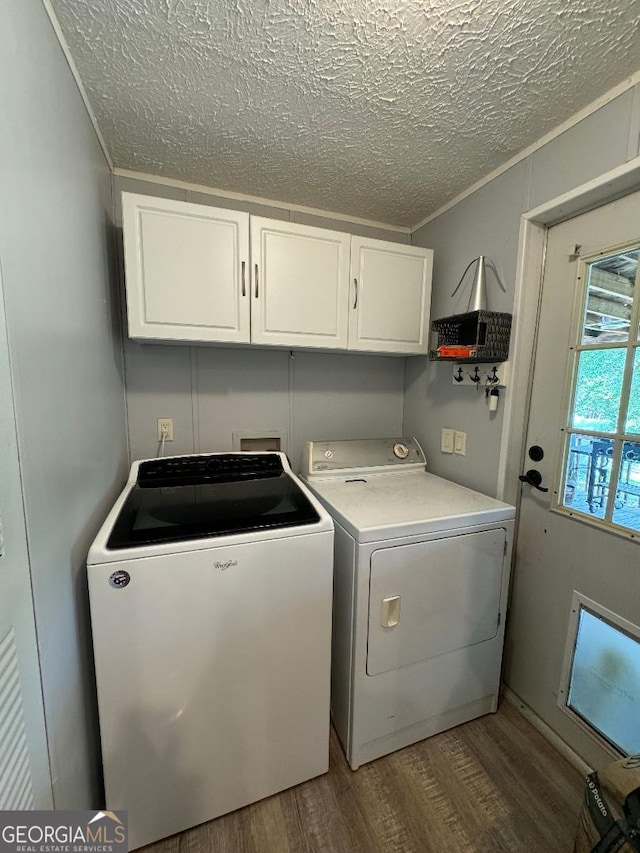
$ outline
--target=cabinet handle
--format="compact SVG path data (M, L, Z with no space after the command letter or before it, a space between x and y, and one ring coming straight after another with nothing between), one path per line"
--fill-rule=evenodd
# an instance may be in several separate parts
M354 301L353 308L354 310L357 306L358 298L358 283L357 278L354 278L355 296Z
M244 297L246 294L246 262L242 261L241 267L242 271L242 296Z
M255 267L255 298L258 298L258 265L256 262Z

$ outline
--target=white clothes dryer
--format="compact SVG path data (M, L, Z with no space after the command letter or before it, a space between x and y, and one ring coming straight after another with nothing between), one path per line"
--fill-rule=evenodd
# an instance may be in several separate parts
M331 710L334 724L352 769L436 733L497 709L515 508L499 501L426 472L424 454L414 438L393 438L377 440L308 442L304 477L335 520L335 541Z

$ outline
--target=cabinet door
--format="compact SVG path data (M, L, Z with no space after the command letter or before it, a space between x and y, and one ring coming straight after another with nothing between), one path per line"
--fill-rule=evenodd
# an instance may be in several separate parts
M353 236L351 240L351 279L352 293L349 316L349 350L410 354L427 352L433 254L432 250Z
M249 257L248 214L189 203L123 193L123 225L129 334L131 338L191 341L250 342L248 265Z
M339 232L255 217L251 217L252 289L252 306L251 310L252 342L303 347L346 348L348 323L348 288L350 235Z

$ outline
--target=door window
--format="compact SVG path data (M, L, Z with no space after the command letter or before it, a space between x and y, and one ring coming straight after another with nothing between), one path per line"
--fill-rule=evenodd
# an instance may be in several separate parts
M581 721L607 740L618 751L627 755L637 753L640 748L640 729L637 722L640 699L640 628L587 598L574 590L563 671L559 693L559 705L563 710L578 717Z
M639 297L638 276L640 249L637 243L614 253L599 253L597 257L583 260L580 265L579 283L583 282L577 328L570 351L571 377L565 403L565 437L559 506L572 513L578 513L632 537L640 530L640 343L638 333Z

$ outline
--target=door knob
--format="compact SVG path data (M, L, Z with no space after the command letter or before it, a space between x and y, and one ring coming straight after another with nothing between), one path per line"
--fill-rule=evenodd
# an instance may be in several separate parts
M531 486L542 492L548 492L549 489L541 486L542 476L536 469L530 469L523 475L519 475L519 481L528 483Z

